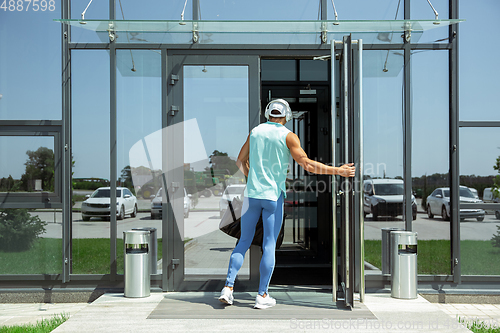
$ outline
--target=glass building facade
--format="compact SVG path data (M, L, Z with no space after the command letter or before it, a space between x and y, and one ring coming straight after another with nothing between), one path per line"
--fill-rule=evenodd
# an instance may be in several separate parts
M162 290L217 290L223 285L234 240L217 229L230 197L241 195L246 180L234 163L250 130L264 120L262 113L270 99L285 98L290 104L295 116L286 126L297 134L310 158L332 164L355 162L359 171L353 184L331 177L308 174L291 160L287 181L283 244L277 252L277 262L272 284L340 284L350 256L356 272L352 277L355 290L390 286L390 276L382 274L381 241L383 228L397 228L418 232L419 282L423 289L436 283L454 287L499 284L500 204L493 188L499 186L500 118L493 100L500 68L493 51L480 51L469 44L489 45L483 31L494 26L500 5L485 1L434 0L432 9L426 1L394 0L337 3L335 10L327 0L256 2L151 1L144 3L126 0L80 3L65 0L34 3L23 1L0 7L0 251L0 289L37 286L109 288L123 288L123 231L141 227L156 227L158 239L157 272L151 276L153 286ZM383 183L389 179L401 180L395 212L382 213L379 208L388 204L367 187L367 179ZM239 277L242 286L252 286L258 279L259 247L251 247ZM344 192L355 193L351 208L346 210ZM99 200L96 189L109 186L109 197ZM342 226L346 218L353 220L350 228ZM133 195L124 199L127 188Z

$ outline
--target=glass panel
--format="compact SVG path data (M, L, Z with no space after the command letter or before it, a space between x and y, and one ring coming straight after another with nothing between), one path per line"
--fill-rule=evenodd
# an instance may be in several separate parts
M492 193L491 188L500 185L500 141L500 128L461 128L459 133L460 141L460 184L468 188L461 188L460 201L465 202L483 201L487 203L500 202ZM500 275L500 210L460 209L460 222L461 271L463 275Z
M43 6L36 11L30 1L3 1L4 8L0 9L0 44L2 49L0 53L0 120L29 119L51 119L58 120L62 119L61 101L61 27L54 23L51 19L61 18L60 1L45 1Z
M344 33L357 32L376 33L381 31L392 32L403 32L409 29L418 32L446 26L464 21L460 19L451 20L447 19L433 20L389 20L385 21L379 20L364 21L358 20L324 21L255 21L218 21L164 20L122 20L70 19L54 19L56 21L95 31L108 31L112 28L117 32L129 32L186 33L195 30L203 33L270 33L274 34L285 33L317 33L324 30L334 33Z
M450 258L451 254L450 236L449 207L446 203L447 199L439 198L432 194L436 188L449 188L449 179L448 175L449 167L449 94L448 51L415 51L412 56L412 92L413 96L412 139L412 166L413 190L416 194L417 212L417 218L413 223L413 231L418 232L418 256L419 274L451 274ZM443 204L446 209L443 213Z
M318 224L317 218L318 212L318 197L310 187L318 187L318 181L316 175L307 175L302 167L290 157L290 162L291 168L287 177L287 197L284 202L284 212L286 216L284 223L284 237L282 245L277 253L294 250L311 250L312 246L316 250L318 246L317 242ZM299 137L302 147L310 159L316 159L315 152L313 152L313 143L310 138L316 134L313 128L312 116L311 113L314 109L310 106L306 112L304 106L294 102L290 105L293 110L300 110L300 117L298 112L292 121L287 122L285 126Z
M0 192L54 192L54 137L26 136L0 136Z
M104 186L109 186L110 126L109 98L110 94L109 83L109 55L107 51L72 51L72 151L74 163L73 168L73 199L74 203L72 218L72 274L106 274L110 272L109 214L109 207L91 207L85 196L92 194L95 189ZM104 217L96 217L96 210L104 211Z
M281 60L267 59L263 59L261 62L261 81L295 81L297 77L297 69L295 60L287 60L279 59Z
M324 61L312 60L299 60L300 70L300 81L328 81L328 62Z
M393 186L405 186L402 180L403 170L403 154L402 105L403 74L402 67L403 57L397 54L390 53L387 63L388 71L384 71L384 65L388 55L388 51L363 51L363 98L364 120L363 126L364 178L363 207L365 218L364 236L365 242L365 260L371 264L371 271L366 274L380 273L382 260L381 246L382 228L395 228L404 229L403 211L402 206L403 199L401 195L392 194L385 196L380 194ZM382 189L371 191L373 183L378 183Z
M328 39L341 39L345 34L354 33L353 38L357 39L362 38L365 43L402 43L401 38L393 38L392 34L397 37L406 29L412 29L412 43L417 42L424 31L440 28L441 34L446 34L448 30L443 28L451 24L458 23L464 20L417 20L369 21L352 20L330 21L224 21L158 20L154 21L136 20L117 20L113 21L105 20L86 19L62 20L58 19L58 21L78 27L98 32L101 41L108 42L108 29L113 28L117 33L117 41L123 43L137 42L164 43L193 43L193 31L198 32L198 43L233 44L237 43L262 44L314 44L321 43L320 38L321 31L328 31ZM391 38L384 37L389 34Z
M240 195L245 183L245 178L236 166L235 162L241 148L247 138L249 126L248 120L249 106L248 85L249 75L247 66L184 66L183 72L184 82L184 167L184 174L186 190L185 197L184 225L185 259L185 272L187 279L194 278L198 275L215 275L223 280L227 272L230 254L235 244L235 240L218 230L219 218L227 208L227 199ZM249 278L249 261L247 256L239 278ZM226 185L226 191L237 194L223 194ZM204 256L195 255L195 252L204 253ZM194 258L203 258L198 261Z
M460 13L467 13L467 23L460 26L459 35L459 51L460 59L459 63L460 107L459 111L460 115L460 120L471 120L500 121L500 112L498 112L498 107L496 97L498 94L498 78L500 75L500 64L497 57L497 47L496 43L491 46L491 51L487 52L477 52L467 46L468 42L474 40L475 45L486 45L492 42L490 38L480 31L491 31L496 28L496 24L491 20L498 16L498 3L494 4L488 1L481 0L479 1L460 1Z
M411 16L412 20L418 20L422 19L425 20L434 19L435 15L433 10L427 1L411 1ZM433 29L426 32L422 36L418 41L420 43L431 43L436 42L449 43L449 29ZM430 0L434 8L438 13L438 18L449 19L449 0ZM416 42L412 34L412 43ZM468 12L467 14L467 20L468 18Z
M123 231L143 227L156 228L156 236L161 243L161 215L153 216L152 207L152 202L161 204L161 195L152 201L151 197L156 195L160 187L158 180L161 173L161 52L154 50L117 50L117 108L118 112L117 121L118 140L117 169L117 185L124 188L123 192L118 201L117 211L124 214L124 219L119 214L117 240L117 253L121 254L123 250ZM123 267L120 261L118 273L123 275ZM133 196L128 198L123 197L127 194L127 188Z
M29 211L26 209L0 209L0 274L60 274L62 271L62 261L61 257L62 249L62 214L60 210Z
M109 19L109 1L91 1L89 0L76 3L75 1L71 1L71 19L82 19L82 13L84 13L84 19L101 19L105 20ZM71 42L76 43L84 43L82 42L91 43L101 42L108 43L109 41L109 37L107 32L97 32L88 31L88 29L71 29ZM117 10L116 14L118 18L122 18Z

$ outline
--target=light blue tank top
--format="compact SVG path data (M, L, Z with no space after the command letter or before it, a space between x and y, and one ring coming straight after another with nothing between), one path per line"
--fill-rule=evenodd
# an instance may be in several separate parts
M283 191L284 197L286 197L286 177L288 172L290 153L286 143L286 138L290 131L284 126L280 124L271 122L267 122L259 125L252 130L250 136L249 162L250 166L248 175L247 186L245 190L245 196L251 198L277 201Z

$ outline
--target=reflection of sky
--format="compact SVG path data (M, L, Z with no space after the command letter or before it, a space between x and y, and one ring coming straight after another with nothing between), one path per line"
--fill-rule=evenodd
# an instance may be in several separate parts
M0 119L61 119L61 82L60 23L51 22L55 18L60 18L60 2L56 2L56 12L12 12L0 10ZM109 55L107 51L81 51L72 53L74 62L72 95L73 101L73 156L76 161L74 177L109 177ZM500 120L496 99L500 72L500 64L497 60L499 45L491 41L486 31L495 31L495 25L500 12L500 2L492 0L460 1L460 16L468 21L460 24L460 120ZM448 152L447 51L428 51L415 54L412 60L413 87L413 175L448 172ZM374 165L385 162L389 176L402 174L402 143L400 107L401 76L390 78L365 78L365 141L370 140L371 148L365 147L365 161ZM190 97L204 98L203 109L195 99L187 100L186 111L196 113L184 119L197 118L205 142L207 154L217 149L236 156L248 133L247 117L217 107L208 97L249 98L239 94L231 96L233 90L241 91L244 84L234 77L234 86L226 87L226 92L193 78L193 84L199 88L189 92ZM131 85L118 74L119 92L119 133L118 170L127 165L128 150L135 142L159 129L161 116L157 108L161 102L160 80L136 79ZM201 18L210 20L269 19L317 19L318 0L294 0L238 2L215 0L208 5L201 1ZM499 154L496 131L476 131L477 135L470 135L461 129L460 169L462 174L487 175L497 173L491 168ZM139 3L131 0L122 0L125 19L179 19L184 1L151 1ZM354 5L347 1L336 3L339 19L394 19L397 0L378 1L360 0ZM17 174L26 159L25 150L38 148L28 144L15 143L1 146L0 156L8 156L9 162L1 164L0 177ZM93 1L85 17L103 19L108 17L108 1ZM433 19L434 15L425 1L412 1L412 18ZM73 41L100 42L95 33L76 28L72 32ZM447 28L438 28L423 34L419 42L430 42L447 36ZM78 18L88 2L72 1L72 18ZM442 19L447 17L447 0L433 2ZM228 99L223 102L240 110L241 101ZM185 18L191 18L191 5L187 4ZM217 120L209 119L213 112L217 112ZM138 93L135 88L142 85L145 90ZM329 19L333 18L329 3ZM127 51L122 51L125 60Z
M148 135L142 140L137 141L129 150L128 158L131 168L137 168L141 166L145 166L153 170L162 170L162 135L167 136L168 130L177 131L176 126L184 126L184 132L185 141L184 148L184 163L195 163L201 161L207 160L208 156L206 152L203 140L196 119L192 119L173 125L167 129L160 130Z
M226 153L231 157L237 157L239 152L247 137L249 131L248 124L248 66L184 66L184 119L196 118L201 134L208 156L215 150ZM190 137L186 130L184 142L189 143Z
M20 179L26 168L25 164L28 159L28 155L25 153L29 150L34 151L41 147L46 147L54 151L54 137L45 136L45 137L35 136L37 137L20 136L12 137L0 136L0 178L12 176L15 179ZM17 152L14 154L9 154L13 147L17 148ZM22 146L21 150L18 149Z

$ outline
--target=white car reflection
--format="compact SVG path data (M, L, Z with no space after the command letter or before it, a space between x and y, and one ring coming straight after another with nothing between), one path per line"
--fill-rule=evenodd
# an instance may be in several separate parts
M162 188L160 188L151 203L151 219L161 219L162 217ZM192 200L191 199L192 195L187 193L186 189L184 189L184 217L187 218L189 217L190 209L192 204Z
M101 187L96 190L83 202L81 207L82 219L85 221L89 221L91 217L110 218L110 187ZM125 215L130 213L131 217L137 217L137 199L128 188L122 187L116 187L116 211L117 219L120 220L124 219Z
M446 221L450 219L450 187L436 188L427 198L426 205L427 213L429 218L433 218L436 215L441 215L442 219ZM483 209L460 209L460 220L464 220L466 218L476 218L480 222L484 220L485 212ZM473 192L468 188L464 186L460 186L460 197L459 199L461 203L482 203L483 201L476 198Z

